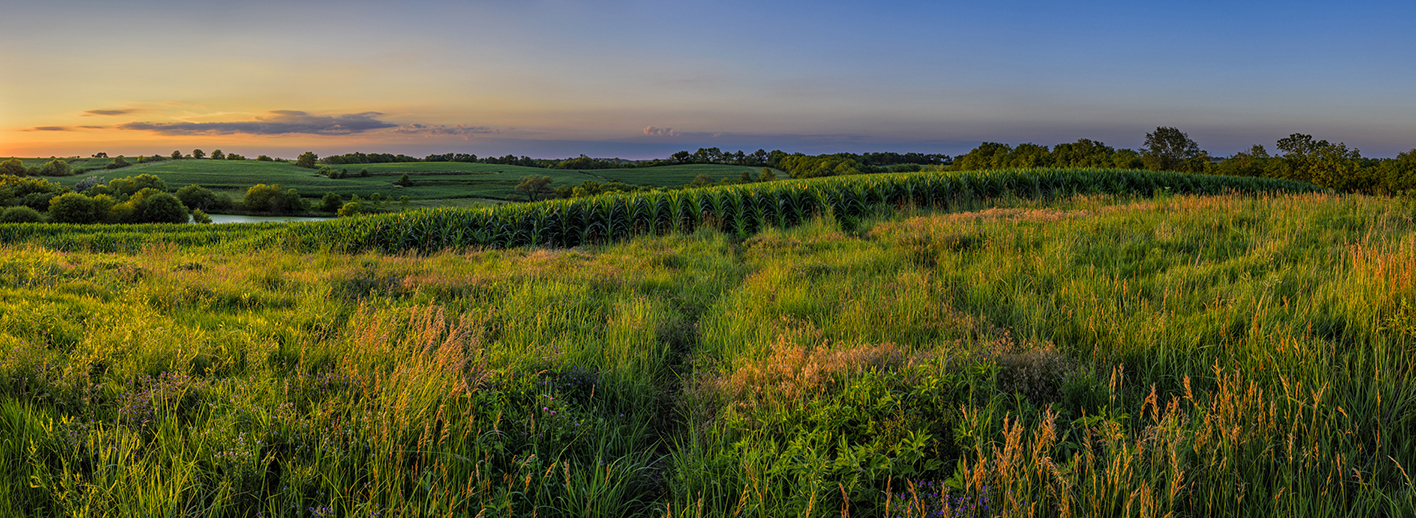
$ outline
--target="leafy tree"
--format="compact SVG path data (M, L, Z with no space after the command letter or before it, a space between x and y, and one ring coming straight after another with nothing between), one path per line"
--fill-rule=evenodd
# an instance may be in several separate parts
M362 177L370 177L371 175L370 171L366 168L362 168L358 174Z
M176 193L176 197L187 207L191 209L210 209L215 205L216 197L213 192L206 188L196 185L189 185L179 189Z
M1396 159L1383 161L1380 167L1382 184L1388 192L1409 192L1416 189L1416 149L1398 154Z
M763 167L757 181L763 182L767 182L774 181L777 179L775 174L772 169L767 167Z
M317 167L318 155L312 152L307 151L298 157L295 165L306 168L313 169Z
M413 185L413 181L411 179L409 174L405 173L401 177L396 183L401 186L406 187L410 187Z
M352 201L345 204L336 212L339 217L349 217L356 216L362 213L363 211L362 203L358 201Z
M265 161L269 162L274 160L272 158L266 155L263 154L258 156L256 159L258 161Z
M1201 157L1202 153L1196 142L1189 138L1187 134L1173 127L1158 127L1155 132L1147 133L1142 153L1144 162L1147 168L1151 170L1170 171L1182 170L1182 164L1186 161Z
M328 192L323 197L321 203L321 209L325 212L336 212L341 208L343 201L341 196L332 192Z
M211 155L211 159L216 160L225 160L225 154L219 149L215 149Z
M50 160L42 167L41 172L44 176L70 176L72 173L72 169L66 161L62 160Z
M201 210L199 209L193 209L191 215L193 222L199 224L210 224L213 222L210 216Z
M116 169L132 165L128 162L127 162L124 156L120 155L114 159L114 161L106 166L107 169Z
M242 155L234 153L229 153L226 157L227 160L246 160L246 158Z
M966 154L955 158L953 166L957 170L980 170L1001 168L1006 161L1008 156L1012 151L1012 147L1008 144L992 142L984 142Z
M0 223L36 223L44 221L41 213L35 209L25 206L6 207L3 212L0 212Z
M688 188L697 188L715 185L715 182L712 178L705 174L700 174L695 177L693 181L688 184Z
M184 223L188 221L189 210L172 194L164 192L156 192L141 198L138 215L138 222L151 223Z
M192 153L192 158L197 159L201 159L205 157L205 153L200 149L195 149Z
M154 189L158 191L166 192L168 188L167 184L160 178L151 174L142 174L137 176L114 179L109 182L108 187L121 197L125 198L145 189Z
M16 176L26 176L27 171L25 166L21 160L17 158L12 158L0 164L0 174Z
M108 158L108 154L105 152L101 152L91 155L91 158Z
M520 178L520 182L514 189L525 193L530 200L534 201L553 192L550 186L552 180L549 176L533 175Z
M171 154L171 158L174 160L178 160L182 158L182 155L180 151L174 150Z
M68 223L89 224L97 221L93 199L78 193L71 192L52 198L49 203L49 212L50 220L57 223Z

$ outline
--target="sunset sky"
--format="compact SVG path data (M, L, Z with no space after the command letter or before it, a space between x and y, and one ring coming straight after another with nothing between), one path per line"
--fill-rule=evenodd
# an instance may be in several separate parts
M302 152L461 153L649 158L701 147L817 153L879 151L962 154L982 141L1052 145L1085 137L1133 149L1157 126L1178 126L1214 155L1225 155L1298 132L1360 148L1365 156L1389 157L1416 146L1416 2L1188 1L1165 2L919 1L489 1L337 2L20 1L0 0L0 156L147 155L197 148L292 158Z

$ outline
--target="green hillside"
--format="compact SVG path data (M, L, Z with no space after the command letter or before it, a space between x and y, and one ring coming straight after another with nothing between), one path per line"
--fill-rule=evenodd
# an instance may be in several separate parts
M653 187L676 187L691 183L698 175L706 175L713 179L736 178L745 171L757 177L761 168L718 165L687 165L578 171L476 163L442 162L391 163L329 166L336 171L348 171L348 176L336 180L317 174L316 170L298 167L291 163L248 160L184 160L144 163L113 170L103 169L112 159L82 159L73 163L74 167L98 168L79 175L54 179L71 187L87 178L97 176L105 180L148 173L160 177L173 189L194 184L237 196L254 184L275 184L299 190L303 196L315 198L331 191L346 198L354 194L367 198L375 192L393 200L406 195L418 206L455 206L477 201L492 203L513 199L517 193L515 187L522 177L536 175L552 177L552 187L575 186L587 181L606 183L614 181ZM395 184L405 174L409 175L414 185L406 187ZM41 165L49 159L25 159L26 165ZM787 176L783 171L774 171L780 179ZM368 170L369 176L360 176L361 170Z

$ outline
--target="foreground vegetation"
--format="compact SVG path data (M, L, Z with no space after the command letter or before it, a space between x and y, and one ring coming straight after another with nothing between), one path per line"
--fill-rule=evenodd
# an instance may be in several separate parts
M1020 189L945 198L938 205L876 198L847 213L828 204L785 226L764 218L749 232L710 223L655 235L589 241L575 248L458 248L414 254L307 247L289 237L335 226L234 226L202 239L187 226L92 227L91 240L141 227L159 236L112 247L50 239L62 226L28 225L8 236L0 262L0 459L0 509L14 515L405 516L1165 516L1401 516L1416 512L1408 459L1416 459L1416 374L1411 367L1416 335L1416 207L1410 200L1316 193L1174 195L1161 188L1107 195L1060 189L1020 198Z

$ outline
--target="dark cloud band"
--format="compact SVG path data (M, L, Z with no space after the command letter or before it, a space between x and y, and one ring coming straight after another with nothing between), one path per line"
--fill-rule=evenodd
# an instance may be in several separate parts
M398 127L398 125L378 120L379 112L368 112L335 116L315 116L301 111L279 110L266 117L257 117L255 121L233 122L180 122L170 123L134 122L118 125L119 129L149 131L165 135L216 135L239 134L266 135L299 134L328 135L349 135L373 130Z
M443 125L427 125L415 123L401 126L394 130L395 133L404 134L441 135L462 135L485 134L496 133L497 131L493 129L485 127L474 127L462 125L449 126Z
M91 115L114 116L123 115L140 111L135 109L97 109L93 110L89 110L84 113Z

